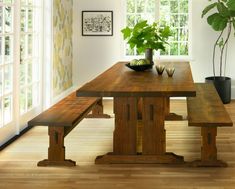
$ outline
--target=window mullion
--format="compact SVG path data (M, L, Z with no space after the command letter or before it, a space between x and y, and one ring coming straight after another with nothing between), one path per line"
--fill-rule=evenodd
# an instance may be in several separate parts
M13 56L14 54L13 61L14 70L13 68L14 75L13 82L13 94L14 114L13 114L15 122L16 128L16 133L18 134L20 130L19 125L19 93L20 95L19 86L19 74L20 56L20 0L15 0L14 9L14 20L13 24L14 32L14 43Z

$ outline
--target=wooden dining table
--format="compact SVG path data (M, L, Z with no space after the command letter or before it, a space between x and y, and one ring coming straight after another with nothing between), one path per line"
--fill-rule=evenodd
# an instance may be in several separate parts
M196 96L196 90L192 76L189 62L168 62L160 63L167 68L174 67L175 71L173 77L168 77L166 72L159 76L155 68L141 72L136 72L125 66L126 62L118 62L110 68L91 81L87 83L77 90L77 96L102 97L113 97L114 101L113 105L115 117L115 127L113 135L113 151L97 157L95 161L96 164L106 163L110 164L115 163L184 163L184 158L171 152L166 152L166 141L165 120L170 114L170 97L183 97ZM137 149L137 145L138 139L137 134L139 131L138 126L141 122L142 149L140 153ZM138 115L138 103L141 103L141 121Z

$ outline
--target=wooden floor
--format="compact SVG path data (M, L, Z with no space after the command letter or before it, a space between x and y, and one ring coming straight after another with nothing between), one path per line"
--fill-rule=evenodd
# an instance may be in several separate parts
M0 189L35 189L39 188L44 189L68 189L72 188L87 189L113 189L119 188L136 189L140 188L151 189L158 189L162 188L167 189L220 189L224 188L235 189L235 127L229 128L219 128L217 137L218 157L228 163L228 168L193 168L185 166L153 165L94 165L94 160L97 155L104 154L112 150L112 134L114 126L114 119L86 119L81 122L79 126L72 131L67 137L65 142L67 153L67 158L73 159L77 162L77 166L70 168L52 168L36 167L38 161L46 158L47 154L48 140L46 127L35 127L7 148L0 152ZM190 161L200 157L200 132L199 128L189 128L186 121L178 122L166 122L167 138L167 150L185 156L185 161ZM186 105L184 100L174 100L171 109L175 112L186 116ZM225 106L235 123L235 101ZM105 102L106 112L112 113L112 102Z

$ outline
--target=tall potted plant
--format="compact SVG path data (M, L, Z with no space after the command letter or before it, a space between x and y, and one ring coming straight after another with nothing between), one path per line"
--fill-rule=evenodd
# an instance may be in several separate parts
M139 54L145 52L145 58L149 60L151 62L153 62L153 50L161 50L165 51L165 44L167 44L168 37L171 36L170 26L165 26L161 27L155 22L152 24L148 24L146 19L142 21L138 22L133 28L127 27L121 30L123 34L124 40L127 40L127 42L130 46L131 49L136 48Z
M225 76L227 58L228 42L230 38L232 31L232 26L235 30L235 0L209 0L211 3L204 9L202 13L202 18L210 12L211 12L207 18L208 23L215 31L219 32L218 37L215 42L213 49L213 76L209 77L206 78L206 82L213 82L220 96L223 103L229 103L231 100L231 78ZM219 51L219 76L216 72L216 53L218 49Z

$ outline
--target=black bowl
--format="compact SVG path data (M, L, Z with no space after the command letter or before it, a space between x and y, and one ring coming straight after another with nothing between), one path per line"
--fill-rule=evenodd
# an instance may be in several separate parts
M130 63L128 63L124 65L128 66L127 67L135 71L144 71L150 69L152 69L153 65L154 64L149 64L139 65L131 66Z

